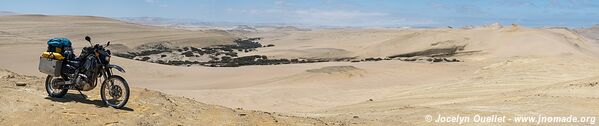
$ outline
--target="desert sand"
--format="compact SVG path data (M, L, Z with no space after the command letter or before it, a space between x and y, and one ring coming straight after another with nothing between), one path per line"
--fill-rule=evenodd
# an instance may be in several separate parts
M28 77L29 87L12 87L10 82L3 89L33 100L22 103L11 98L0 97L15 107L1 108L0 113L12 113L24 116L0 116L0 123L15 123L28 115L43 113L48 114L58 112L65 115L56 118L72 121L73 109L92 109L88 112L80 111L85 118L106 113L118 113L119 117L144 118L137 120L116 121L116 124L177 124L190 125L197 124L262 125L273 121L260 119L290 117L274 125L340 125L344 124L365 125L437 125L424 120L424 115L451 114L471 115L476 114L498 114L508 116L536 115L540 114L558 116L597 116L599 100L596 84L599 80L599 46L595 39L579 31L557 28L531 28L516 25L502 26L498 24L467 29L438 28L434 29L352 28L299 30L275 28L258 28L256 32L242 35L218 30L189 30L140 25L100 17L27 15L23 16L0 16L0 67L20 74L36 76ZM454 54L447 56L462 61L433 63L422 61L410 62L395 60L387 60L367 62L331 62L276 65L258 65L235 67L172 66L114 57L112 62L123 66L127 72L122 74L134 88L131 101L127 106L133 111L123 111L87 104L76 95L69 95L64 102L46 99L38 77L44 77L37 70L38 56L46 47L45 42L49 37L64 36L71 38L78 49L88 44L81 39L88 34L95 42L111 41L121 52L148 43L170 42L183 46L205 47L212 45L227 44L238 37L262 37L261 43L276 45L268 48L261 48L243 55L265 55L271 58L356 58L385 57L409 54L425 54L437 49L461 48ZM185 105L171 105L169 109L151 105L165 102L165 96ZM90 118L94 124L112 124L116 117ZM175 117L160 115L151 118L152 113L160 113L173 109ZM241 108L253 118L238 117L238 111L229 108ZM219 113L218 122L204 122L206 118L215 118L212 113ZM266 115L259 111L271 113L281 113L281 115ZM36 117L40 120L55 117ZM72 124L84 121L77 118ZM217 112L208 112L201 108L206 108ZM32 105L20 108L18 104ZM155 122L139 121L150 119Z
M72 92L63 98L48 98L43 85L44 78L21 75L5 70L0 70L1 80L0 78L1 93L0 100L2 101L0 109L0 120L3 124L16 125L326 125L321 121L316 119L296 117L274 113L239 109L233 109L220 106L204 104L188 98L176 97L159 92L146 89L133 88L130 99L131 103L127 105L124 109L113 109L107 106L101 101L98 93L99 89L93 90L87 99L76 93ZM16 86L17 83L22 84L28 84L25 86Z

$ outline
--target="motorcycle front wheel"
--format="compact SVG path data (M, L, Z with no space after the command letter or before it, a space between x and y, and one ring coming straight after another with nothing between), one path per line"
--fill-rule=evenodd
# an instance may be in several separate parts
M69 90L65 88L61 89L59 83L65 83L64 79L52 76L53 75L48 75L46 78L45 84L45 88L49 96L55 98L60 98L65 96L68 91Z
M109 77L108 77L102 84L100 92L101 96L103 102L109 106L119 109L125 106L129 98L130 91L128 85L128 84L125 80L125 79L117 75L113 75Z

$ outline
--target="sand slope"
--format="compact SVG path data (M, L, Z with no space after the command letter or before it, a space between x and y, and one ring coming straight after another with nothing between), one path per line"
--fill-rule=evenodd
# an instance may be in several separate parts
M316 119L288 116L275 113L228 108L212 105L197 102L188 98L176 97L162 93L145 89L133 88L129 104L122 110L110 108L103 104L99 97L99 89L94 90L85 93L90 97L84 100L77 92L72 91L63 98L51 98L47 96L43 86L43 78L19 75L0 68L0 102L0 123L4 124L19 125L261 125L325 125L325 123ZM27 86L16 86L17 81L19 83L27 83Z
M196 46L208 46L216 44L223 44L230 43L235 37L227 33L220 31L194 31L175 29L170 29L158 27L141 25L128 23L108 18L88 16L57 16L35 15L16 15L14 16L2 16L0 19L2 29L0 34L5 42L24 44L44 44L37 42L46 40L51 37L67 37L73 40L75 46L80 47L85 46L84 36L89 35L93 36L94 41L100 43L111 41L115 44L122 44L127 47L133 48L142 44L153 42L163 42L167 41L181 45Z
M7 68L19 73L25 73L31 75L41 75L32 68L23 66L31 66L36 64L30 61L36 60L40 52L45 50L47 39L54 37L67 37L72 41L76 51L78 54L82 47L90 45L83 39L86 36L92 36L92 41L99 44L104 44L108 41L112 42L111 48L113 52L123 51L147 43L166 42L170 42L175 45L201 47L214 45L231 43L236 37L225 32L221 31L195 31L176 29L171 29L159 27L139 25L102 17L84 16L58 16L36 15L16 15L14 16L4 16L0 17L0 49L3 56L8 56L13 57L14 62L3 60L0 62L4 62L0 67ZM24 63L27 65L16 65L13 63Z
M593 40L597 42L599 42L599 25L594 25L593 27L587 28L575 29L574 31L582 35L591 40Z
M275 58L280 57L334 58L347 57L384 57L397 55L430 54L440 50L457 48L455 54L447 56L464 61L448 63L408 62L393 60L374 62L334 62L303 64L256 66L248 66L232 68L186 67L162 65L114 57L112 62L124 66L128 73L122 74L133 87L141 87L190 98L204 103L221 105L231 108L241 108L317 118L327 122L370 125L396 125L433 124L424 122L423 117L430 114L502 114L507 116L544 114L557 116L564 115L596 115L597 98L593 84L599 74L598 45L589 38L567 29L528 28L518 25L502 27L496 25L492 27L481 27L470 29L341 29L283 30L258 28L258 32L249 34L249 37L264 37L262 44L274 44L275 47L261 48L249 54L260 54ZM130 47L159 40L169 41L188 40L197 33L218 38L232 38L228 34L212 31L190 31L137 25L96 17L60 17L76 19L71 23L47 16L10 16L0 18L0 60L0 67L19 73L41 76L36 67L39 54L45 47L44 42L49 36L62 33L78 38L85 35L99 36L97 40L111 40ZM140 96L137 102L143 103L141 96L154 94L144 94L144 90L134 90ZM132 110L143 110L144 106L132 104ZM100 110L96 113L113 112L110 108ZM81 48L80 39L74 43ZM23 95L30 98L36 95ZM197 39L207 40L205 36ZM185 110L195 108L181 108Z
M264 43L272 43L278 46L275 48L267 48L261 49L255 54L263 54L275 57L313 57L322 58L359 57L363 58L372 57L384 57L437 49L460 48L457 54L468 55L476 55L473 57L467 57L467 59L473 59L477 60L499 58L503 58L515 56L547 56L570 55L588 55L590 50L596 49L596 45L590 45L594 43L587 43L585 38L578 35L566 29L534 29L515 25L507 27L482 27L471 29L316 29L312 31L266 31L252 35L255 36L268 36L264 39ZM272 35L272 32L278 33L281 35Z

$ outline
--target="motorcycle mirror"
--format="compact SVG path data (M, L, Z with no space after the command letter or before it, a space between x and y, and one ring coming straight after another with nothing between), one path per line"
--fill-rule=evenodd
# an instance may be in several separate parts
M108 41L106 45L107 48L110 44L110 41Z
M91 38L88 36L86 36L85 39L86 41L91 42Z

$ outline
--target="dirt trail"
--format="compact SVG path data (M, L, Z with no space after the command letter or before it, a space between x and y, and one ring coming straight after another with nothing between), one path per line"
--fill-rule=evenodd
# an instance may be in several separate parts
M328 125L318 119L297 117L275 113L238 109L234 109L213 105L204 104L187 98L171 96L160 92L143 89L133 88L130 100L124 109L113 109L103 104L98 95L98 89L88 92L83 92L90 97L86 99L82 97L74 91L69 92L64 98L50 98L45 91L43 85L43 78L31 76L19 75L3 69L0 69L0 116L0 124L23 125L121 125L258 125L262 126L267 125ZM17 86L17 83L21 84L25 82L26 86Z

